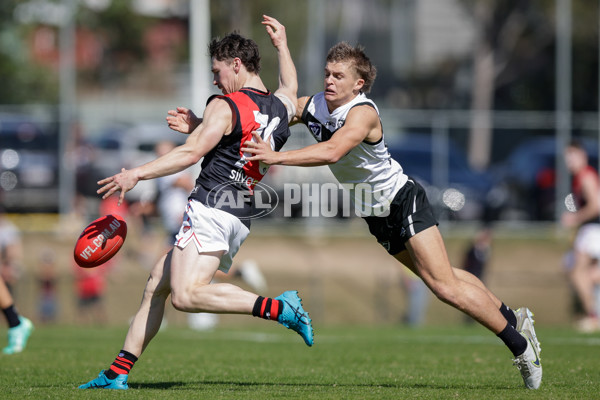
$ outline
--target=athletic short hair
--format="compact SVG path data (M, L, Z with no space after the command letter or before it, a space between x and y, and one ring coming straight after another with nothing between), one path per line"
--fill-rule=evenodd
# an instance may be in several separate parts
M587 150L582 141L576 138L573 138L569 143L568 147L569 147L581 150L585 152L587 152Z
M260 57L257 43L251 39L247 39L235 32L233 32L220 39L216 38L211 41L209 45L209 51L210 57L220 61L232 60L236 57L240 59L248 72L257 74L260 70Z
M376 67L371 62L365 53L363 47L359 45L353 46L346 42L341 42L331 47L326 58L327 63L334 62L341 62L350 61L359 77L365 81L361 92L367 93L369 92L375 80L377 72Z

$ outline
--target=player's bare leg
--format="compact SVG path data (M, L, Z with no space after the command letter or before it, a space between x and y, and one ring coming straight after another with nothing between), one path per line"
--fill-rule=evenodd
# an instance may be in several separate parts
M594 313L593 296L593 283L589 278L589 267L592 263L592 259L586 254L576 251L575 254L575 262L571 272L571 276L573 283L582 303L585 312L589 315Z
M300 299L295 291L288 291L273 299L260 296L228 283L210 283L219 267L223 251L216 252L198 253L194 246L187 246L183 249L175 248L173 252L173 260L171 268L171 300L175 308L182 311L240 314L246 314L277 321L286 327L299 333L307 345L312 346L313 342L313 331L310 318L303 308Z
M146 284L141 304L130 325L123 347L107 371L102 370L96 378L78 387L82 389L117 389L124 390L128 389L127 381L129 372L148 344L159 330L164 314L166 300L170 292L170 266L172 254L170 252L159 259L154 267Z
M591 268L594 264L594 260L588 255L579 251L575 251L575 260L573 268L570 273L571 280L587 316L581 320L578 327L582 332L593 332L600 329L597 312L595 307L594 292L594 283L590 273Z
M507 322L500 312L498 307L488 292L477 284L472 283L472 279L466 280L460 278L466 275L461 273L457 275L449 262L443 240L437 227L431 227L412 237L407 243L407 251L394 256L400 261L419 276L440 300L466 313L496 334L500 333L505 327Z
M514 364L518 367L526 387L532 389L539 388L542 378L542 369L535 338L531 331L532 325L519 332L510 324L500 311L497 298L478 280L474 280L464 273L459 273L450 265L442 238L436 226L427 229L412 237L407 243L407 250L394 256L419 276L440 300L466 313L497 335L507 346L515 356Z
M471 273L460 268L452 267L454 273L457 277L459 279L472 284L482 289L492 300L498 309L502 305L502 301L495 296L485 285L480 279Z
M199 253L194 246L188 246L183 249L177 247L173 249L173 259L171 271L171 285L172 293L171 300L175 308L181 311L192 312L202 312L248 314L252 313L253 306L259 296L229 283L220 283L210 284L220 264L220 259L224 251Z
M13 299L11 294L4 282L4 281L1 277L0 280L0 309L4 309L12 305L13 305Z
M123 349L139 357L159 330L163 320L166 301L171 291L170 284L172 250L158 260L151 273L145 286L141 304L132 321L124 343Z

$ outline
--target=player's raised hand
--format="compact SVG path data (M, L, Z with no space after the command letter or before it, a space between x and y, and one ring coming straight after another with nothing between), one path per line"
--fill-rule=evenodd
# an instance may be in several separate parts
M261 23L265 26L274 47L278 48L281 46L287 46L287 39L285 30L285 26L280 23L279 21L272 17L263 14L263 20Z
M192 133L197 126L201 123L201 119L196 116L193 111L184 107L177 107L176 110L169 110L166 119L168 125L171 129L181 133L188 134Z
M97 183L102 186L97 192L99 194L103 194L102 199L106 199L119 190L120 192L118 204L119 206L123 203L126 192L134 188L139 180L132 170L127 170L124 168L117 174L99 181Z

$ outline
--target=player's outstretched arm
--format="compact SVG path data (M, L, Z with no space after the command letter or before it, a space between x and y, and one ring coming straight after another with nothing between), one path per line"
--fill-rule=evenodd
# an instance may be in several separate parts
M173 174L183 170L195 164L211 150L213 149L225 134L231 132L232 124L232 113L228 103L223 100L217 99L209 103L205 111L203 121L189 136L184 144L176 147L167 153L152 161L130 170L122 169L121 172L97 182L102 187L96 192L104 199L119 191L119 205L123 202L126 192L132 189L141 180L147 180Z
M287 43L287 39L285 27L277 19L263 14L263 20L261 23L264 25L273 45L277 49L279 68L279 87L275 93L282 101L288 110L288 122L296 115L297 105L297 91L298 87L297 74Z
M254 155L246 158L251 161L261 161L270 165L313 166L329 165L335 163L365 139L370 132L379 126L379 117L373 108L365 105L355 107L349 112L343 127L336 131L329 140L321 142L296 150L274 152L267 143L260 139L260 135L253 132L255 141L246 141L241 150Z
M181 133L188 134L192 133L202 122L202 118L198 118L193 111L184 107L178 107L174 110L169 110L166 119L169 128Z

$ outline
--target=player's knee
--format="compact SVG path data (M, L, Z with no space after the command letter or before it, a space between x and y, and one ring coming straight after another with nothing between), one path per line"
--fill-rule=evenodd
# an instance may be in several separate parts
M180 311L190 311L192 303L191 298L189 291L185 290L173 290L171 294L171 302L174 308Z
M171 298L171 302L174 308L179 311L185 312L189 310L189 301L184 297L186 296L176 296L172 294Z
M456 304L456 300L457 296L455 288L450 284L446 282L440 281L436 281L429 284L431 290L437 298L445 303L453 305Z
M182 287L173 288L171 292L171 302L174 308L180 311L189 312L195 312L200 311L199 306L203 301L203 293L202 291L203 285L186 285Z

